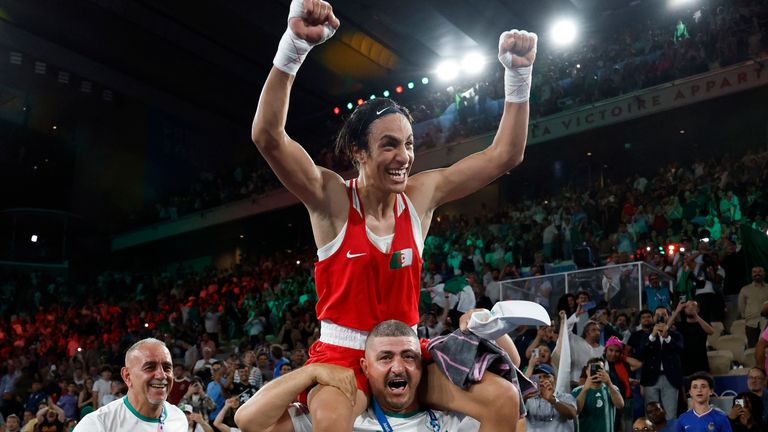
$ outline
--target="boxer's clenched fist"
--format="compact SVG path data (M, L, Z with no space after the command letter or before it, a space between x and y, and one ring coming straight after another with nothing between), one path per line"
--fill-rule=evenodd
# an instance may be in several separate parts
M328 2L320 0L294 0L291 4L291 8L289 16L289 27L297 37L312 44L322 43L329 37L326 31L326 25L335 31L339 27L340 23L333 13L332 7Z
M327 1L317 0L292 0L288 18L288 27L280 41L273 63L279 69L294 76L303 62L308 52L315 46L328 40L338 28L340 23L333 13L331 5Z
M516 30L511 30L501 34L499 41L499 52L498 57L502 64L508 69L513 69L531 66L535 59L537 47L537 35L526 31Z

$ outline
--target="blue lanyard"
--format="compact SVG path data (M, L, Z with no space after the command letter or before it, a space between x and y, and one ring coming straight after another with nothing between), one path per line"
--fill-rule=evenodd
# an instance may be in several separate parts
M163 432L164 430L164 425L167 414L165 407L166 406L163 406L163 410L159 418L158 427L158 432Z
M393 432L393 429L388 420L386 416L378 403L375 398L371 398L375 416L383 431L384 432ZM440 432L440 426L436 416L432 410L428 409L426 411L430 419L430 425L434 432Z

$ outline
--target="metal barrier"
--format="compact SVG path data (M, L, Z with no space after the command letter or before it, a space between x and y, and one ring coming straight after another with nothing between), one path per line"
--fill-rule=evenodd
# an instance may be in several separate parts
M674 279L662 271L643 262L630 263L591 268L548 275L537 276L494 282L488 287L487 292L491 300L527 300L537 302L546 308L553 316L557 314L556 308L558 300L565 294L586 291L596 303L605 300L611 308L618 309L635 308L639 310L643 308L642 295L643 288L647 285L647 278L652 273L658 274L661 282L666 282L671 290L673 287Z

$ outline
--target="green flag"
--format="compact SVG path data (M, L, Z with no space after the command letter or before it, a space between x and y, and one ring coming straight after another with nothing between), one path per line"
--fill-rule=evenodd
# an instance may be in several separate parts
M444 291L453 294L457 294L463 290L465 286L469 285L467 279L463 276L457 276L450 279L445 283L444 287Z

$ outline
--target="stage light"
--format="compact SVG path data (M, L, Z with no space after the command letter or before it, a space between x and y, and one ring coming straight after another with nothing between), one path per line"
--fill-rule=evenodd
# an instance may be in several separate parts
M340 113L340 109L339 107L335 107L333 108L333 112L335 115L339 115Z
M410 89L413 89L415 86L413 82L408 82L407 86L409 90Z
M465 55L461 62L462 69L469 75L476 75L480 73L484 70L485 66L485 60L481 54L473 52Z
M146 323L145 321L144 326L146 328L150 327L149 326L149 323Z
M424 85L427 85L429 83L429 79L428 77L424 77L421 79L421 83Z
M646 249L646 251L650 252L651 251L651 247L649 246L647 246Z
M403 87L400 85L398 85L397 87L396 85L395 92L399 94L403 92Z
M390 92L388 90L384 90L383 93L382 93L385 98L390 96Z
M685 247L680 247L679 252L684 253L686 251Z
M361 98L360 97L357 101L357 104L358 106L363 104L364 102L365 101Z
M30 241L33 243L36 243L38 240L38 236L33 234L31 237Z
M369 98L371 100L372 100L376 99L376 95L375 94L371 94Z
M575 41L578 33L576 22L569 19L563 19L553 23L555 24L551 27L550 36L554 44L561 46L569 45Z
M354 106L352 102L350 102L347 104L347 108L350 110L352 110Z
M667 4L668 8L673 9L689 5L696 3L696 0L668 0Z
M709 243L710 242L710 238L706 237L702 238L701 241L705 243Z
M449 81L454 79L458 76L459 70L459 66L455 61L451 60L446 60L440 63L439 63L435 71L438 78L444 81Z

